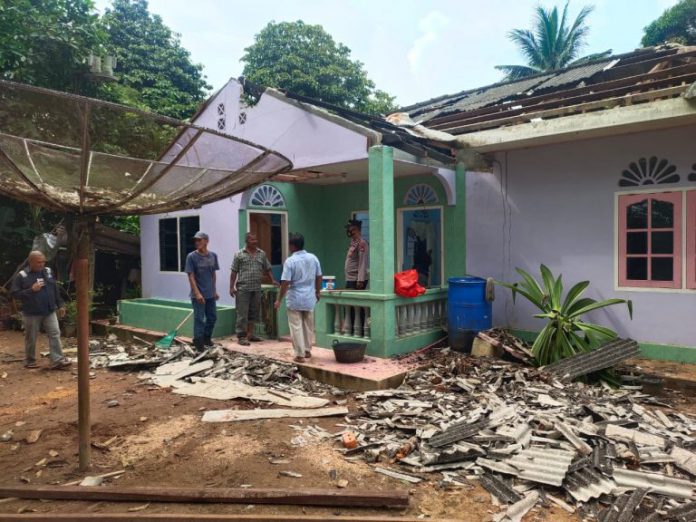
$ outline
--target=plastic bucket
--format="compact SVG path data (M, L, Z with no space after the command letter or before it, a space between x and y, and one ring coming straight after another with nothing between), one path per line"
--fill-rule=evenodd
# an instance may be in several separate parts
M492 325L492 304L486 298L486 280L478 277L468 277L448 278L448 332L450 345L453 350L470 353L472 348L474 338L479 331L490 329Z
M322 289L325 290L334 290L336 287L336 277L334 276L323 276L322 279Z

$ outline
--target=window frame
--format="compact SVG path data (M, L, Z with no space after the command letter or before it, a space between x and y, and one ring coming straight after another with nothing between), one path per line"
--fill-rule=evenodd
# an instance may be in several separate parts
M684 227L686 236L686 245L684 256L684 262L686 263L685 278L685 288L689 290L696 290L696 190L685 190L686 208L686 222Z
M683 237L685 216L683 200L685 190L673 189L661 190L621 192L616 194L616 214L615 219L616 227L615 254L616 286L617 290L683 290L683 268L685 259ZM629 206L644 199L670 202L674 205L673 248L673 277L672 281L633 280L627 279L626 273L627 247L627 223L626 210ZM648 261L648 268L650 272L650 260L656 257L669 257L669 254L652 254L651 249L651 232L662 230L651 228L652 223L648 221L648 227L644 230L648 236L647 250L645 256Z
M199 231L200 229L200 214L191 214L191 215L159 217L157 221L158 241L158 255L159 265L158 267L159 273L166 274L180 274L185 273L185 258L182 266L181 251L181 219L192 218L198 218L199 222ZM177 262L178 270L162 270L161 244L160 231L160 222L164 220L170 220L172 219L176 219L176 234L177 256Z

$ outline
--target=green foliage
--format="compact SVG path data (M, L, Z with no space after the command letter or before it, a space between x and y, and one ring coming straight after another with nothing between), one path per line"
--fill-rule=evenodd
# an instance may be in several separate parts
M264 86L278 88L346 108L371 114L385 114L394 110L394 98L383 91L376 89L374 83L368 78L361 62L350 58L351 50L345 45L338 43L319 25L309 25L297 20L297 22L270 22L255 38L255 43L246 49L241 61L245 64L243 74L249 80Z
M88 69L85 62L90 52L100 53L103 34L91 0L3 0L0 4L0 78L66 91L88 94L94 94L94 86L89 83L87 76Z
M139 236L140 232L140 222L138 216L104 216L100 218L100 222L104 225L109 226L123 232Z
M641 41L642 46L655 46L667 42L673 42L685 45L696 45L696 0L681 0L674 6L665 10L663 14L644 29L644 35Z
M160 16L149 14L147 0L113 0L112 7L106 10L102 19L106 36L106 49L117 58L117 68L118 84L105 86L103 90L103 97L141 107L145 107L155 112L180 119L190 117L204 99L209 88L202 73L202 66L191 62L190 53L181 44L179 35L171 31L163 22Z
M501 65L494 67L506 73L506 80L515 80L540 73L558 70L565 67L592 60L603 58L611 54L611 50L579 59L574 62L585 43L589 28L586 23L587 19L593 10L593 6L584 6L574 21L570 22L568 18L568 1L560 15L557 7L547 9L541 6L536 7L533 29L513 29L508 35L509 39L517 45L527 59L527 65Z
M600 301L581 297L589 285L589 280L576 283L563 298L562 274L555 278L549 269L543 264L540 266L541 284L525 270L517 268L517 272L522 276L522 281L516 283L496 282L500 285L512 290L513 302L519 293L541 311L533 316L548 321L535 340L532 349L536 362L543 366L580 353L589 351L617 337L617 333L606 327L585 321L580 317L592 311L617 304L625 303L632 319L632 301L614 298Z

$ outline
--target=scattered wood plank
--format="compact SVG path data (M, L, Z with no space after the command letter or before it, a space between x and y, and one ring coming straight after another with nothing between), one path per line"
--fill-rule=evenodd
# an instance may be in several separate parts
M224 514L179 514L175 513L163 514L119 513L36 513L32 514L2 514L2 522L21 522L25 521L42 522L85 521L114 522L129 522L133 521L146 522L296 522L420 522L423 520L415 517L383 516L361 516L307 515ZM428 522L457 522L453 519L428 519Z
M202 417L203 422L229 422L278 418L307 418L344 415L348 414L349 410L345 407L325 407L327 408L303 409L265 409L243 410L218 410L206 411Z
M0 487L0 497L14 497L26 499L106 501L141 502L165 502L267 504L311 506L397 508L409 507L409 491L399 491L381 492L358 490L314 489L291 490L276 488L198 488L103 486L97 487L63 486L47 486L37 485L21 487Z

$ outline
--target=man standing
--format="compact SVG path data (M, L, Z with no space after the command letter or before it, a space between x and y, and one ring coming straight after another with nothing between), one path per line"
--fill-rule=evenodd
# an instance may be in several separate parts
M361 231L362 222L358 220L350 220L346 226L346 232L351 241L346 257L344 268L347 289L354 289L363 290L367 288L369 277L369 246L366 240L362 238Z
M49 343L49 358L51 362L51 369L61 369L69 367L72 363L62 354L58 316L64 317L65 312L56 281L50 268L46 267L46 257L39 251L31 251L28 257L28 267L18 273L12 281L11 294L22 302L22 311L25 334L25 368L32 369L38 368L36 361L36 338L42 325L48 335Z
M261 295L262 291L261 286L262 278L265 274L270 278L274 285L278 286L272 275L270 263L264 251L258 248L258 240L256 234L250 232L245 235L245 247L235 255L231 269L230 288L230 295L236 298L236 331L239 345L249 346L251 342L258 342L262 339L254 335L254 323L259 320L260 316Z
M211 338L217 317L216 308L216 302L219 298L216 288L216 272L219 268L218 259L215 253L208 250L209 237L206 233L198 231L194 236L195 251L189 253L186 259L185 269L190 283L192 304L194 313L194 332L193 343L196 351L202 351L207 347L213 346Z
M287 310L288 320L296 362L302 362L307 358L311 357L311 348L314 338L314 319L313 310L320 297L320 293L322 281L322 272L320 264L316 256L304 250L304 238L300 233L290 234L289 243L289 248L291 255L285 262L281 278L281 286L274 308L278 309L283 298L287 292Z

